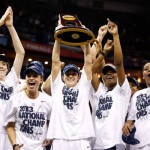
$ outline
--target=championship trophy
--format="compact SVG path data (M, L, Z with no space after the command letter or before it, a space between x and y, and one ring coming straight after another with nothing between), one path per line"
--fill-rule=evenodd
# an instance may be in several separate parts
M76 15L59 14L59 25L60 26L56 27L54 37L59 43L66 45L74 46L78 46L85 45L85 44L93 42L95 38L94 34L88 29L83 26Z

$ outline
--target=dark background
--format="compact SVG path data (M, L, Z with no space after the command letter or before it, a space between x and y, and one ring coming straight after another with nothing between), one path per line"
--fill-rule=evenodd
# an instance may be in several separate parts
M141 80L141 84L144 88L144 82L142 79L142 67L145 63L149 61L150 55L150 6L146 0L0 0L0 16L2 16L8 6L12 7L14 14L14 25L18 33L21 40L29 41L35 43L53 46L54 39L54 35L55 27L57 26L58 16L61 13L72 14L76 14L82 23L88 28L97 36L97 34L99 27L107 23L107 18L109 18L117 24L119 28L119 33L123 51L124 57L124 63L126 74L133 76L137 79ZM15 54L11 42L10 36L6 27L4 26L0 28L0 45L1 53L5 53L8 57L12 65ZM28 62L28 58L32 58L32 60L39 60L43 62L48 61L49 64L45 65L45 78L50 74L51 60L51 54L47 54L42 52L34 51L30 51L30 49L26 49L26 54L22 71ZM62 60L68 63L76 63L82 68L83 60L78 57L72 57L65 55L67 56L62 56ZM66 50L72 50L74 54L78 53L82 53L82 51L67 47ZM110 54L108 61L114 61L112 56L114 55ZM103 42L103 45L108 38L112 38L107 35ZM22 72L21 76L24 77Z

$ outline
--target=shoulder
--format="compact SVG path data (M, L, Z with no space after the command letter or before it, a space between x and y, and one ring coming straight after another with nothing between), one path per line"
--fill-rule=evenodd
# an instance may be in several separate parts
M117 83L116 88L122 91L131 92L131 89L128 81L126 77L122 85L120 86L118 82L117 80Z
M150 94L150 89L148 88L144 88L146 89L142 89L134 93L134 98L136 96L143 95L144 96L146 94Z
M10 69L10 70L7 75L7 77L12 76L14 76L12 75L16 76L16 73L14 67L13 67L11 68Z
M43 92L40 92L40 96L42 101L46 102L47 104L52 105L52 97L47 94Z
M15 94L11 96L11 99L14 99L20 101L18 100L23 99L21 97L25 95L24 91L20 91L22 92L15 93Z
M40 92L40 95L43 97L50 99L52 99L52 96L51 96L44 92Z

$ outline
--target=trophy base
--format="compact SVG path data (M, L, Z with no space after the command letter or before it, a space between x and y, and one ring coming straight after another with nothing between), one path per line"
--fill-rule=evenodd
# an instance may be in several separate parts
M54 38L60 43L65 45L74 46L78 46L85 45L85 44L93 42L95 38L94 34L89 30L87 28L77 27L63 27L55 31Z

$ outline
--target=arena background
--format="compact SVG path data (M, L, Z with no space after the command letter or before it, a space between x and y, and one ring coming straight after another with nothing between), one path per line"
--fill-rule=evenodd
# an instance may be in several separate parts
M25 58L22 70L21 77L24 78L23 72L27 63L32 60L38 60L44 63L45 71L45 80L50 73L51 67L51 54L53 46L54 38L54 32L57 25L58 16L60 13L71 14L76 14L82 23L88 28L97 36L97 33L100 26L107 23L107 18L109 18L117 24L119 28L119 33L123 51L124 57L124 63L126 74L134 76L140 83L142 87L146 87L142 78L142 67L146 62L150 61L150 9L148 1L140 0L0 0L0 16L2 16L8 6L12 7L14 14L14 25L18 33L26 52ZM80 67L82 67L83 61L83 55L81 49L77 47L62 46L61 53L61 60L67 63L76 63ZM0 28L0 54L5 53L9 59L12 65L13 60L15 55L10 37L7 28L4 26ZM113 55L110 53L107 61L113 62ZM110 37L106 36L103 43Z

